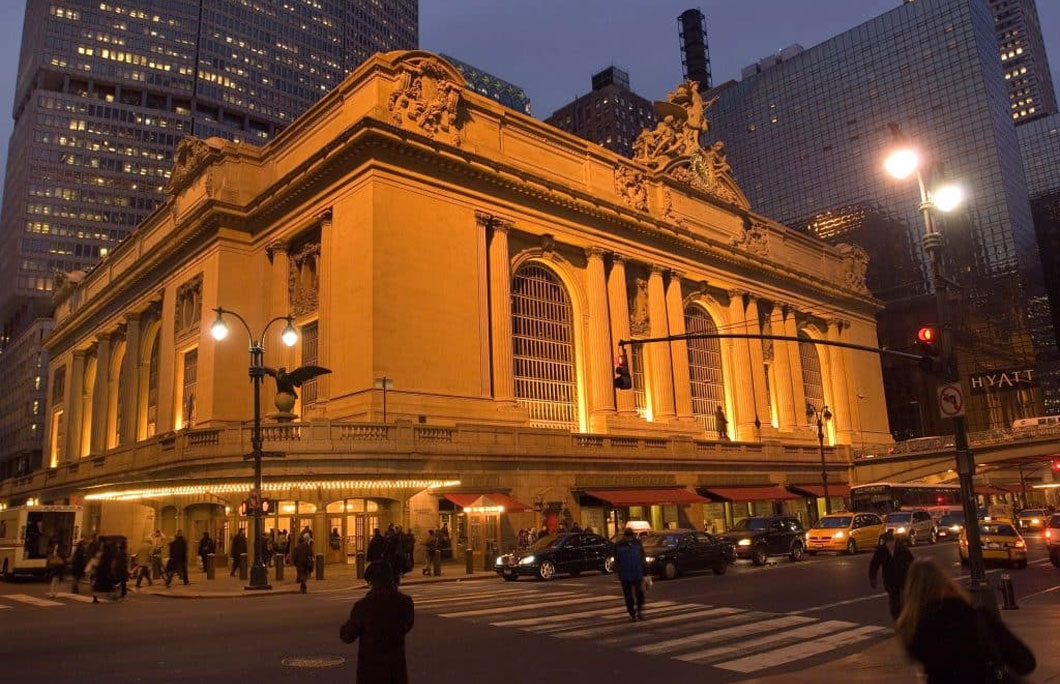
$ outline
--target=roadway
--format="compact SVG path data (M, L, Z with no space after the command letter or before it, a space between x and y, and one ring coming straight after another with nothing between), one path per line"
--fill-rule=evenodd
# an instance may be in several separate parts
M867 583L868 553L851 556L820 555L794 564L785 559L759 569L740 562L721 577L707 572L656 584L649 594L645 622L628 623L615 578L591 573L544 583L526 580L511 584L495 579L411 586L406 589L416 602L416 625L407 642L410 681L443 684L549 682L627 681L732 682L796 671L855 653L891 636L885 597ZM360 589L311 593L235 599L173 599L135 594L122 601L95 605L64 594L49 600L43 583L0 584L0 632L6 657L4 671L10 681L130 682L277 681L351 682L355 679L356 647L339 643L337 633ZM1041 538L1030 536L1030 568L1010 571L1021 605L1060 604L1060 572L1048 563ZM914 556L934 558L956 577L964 575L953 541L913 548ZM283 661L301 657L340 657L344 662L326 667L293 667Z

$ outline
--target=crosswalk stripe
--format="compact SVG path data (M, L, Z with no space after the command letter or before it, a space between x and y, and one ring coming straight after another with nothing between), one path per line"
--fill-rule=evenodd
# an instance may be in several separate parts
M517 591L515 592L502 592L486 594L461 596L421 600L414 600L416 607L425 607L458 602L468 603L488 601L496 599L507 601L512 599L517 595L526 595ZM554 593L550 593L549 596L565 598L578 595L578 592L558 592Z
M663 617L658 619L649 617L650 624L657 625L673 622L712 616L728 615L746 612L741 609L729 608L712 608L704 605L705 610L700 610ZM597 637L615 632L628 632L627 625L609 625L565 632L562 636L571 636L579 638Z
M740 637L809 622L817 622L815 618L785 615L754 622L747 623L724 629L705 632L645 645L634 647L633 651L646 654L657 654L675 651L708 642L729 638Z
M740 643L674 656L674 659L686 662L702 663L717 660L736 654L741 654L745 656L764 647L773 646L779 643L788 643L823 636L830 633L856 626L855 623L835 620L831 620L792 629Z
M491 623L491 626L518 627L538 625L550 623L570 621L588 617L602 617L610 615L619 615L628 613L624 606L619 608L598 609L540 617L517 619ZM663 606L674 605L674 602L662 602L654 605Z
M54 597L67 599L82 602L92 603L92 597L84 595L65 592L57 592Z
M566 636L565 633L583 629L594 626L600 626L598 621L579 620L576 624L560 624L552 623L522 628L525 631L550 634L559 637ZM677 604L662 607L657 603L652 603L652 616L669 614L688 611L700 607L694 604ZM624 630L628 627L625 607L616 610L622 611L616 616L622 619L611 620L606 617L602 620L608 620L607 628L612 631Z
M660 628L646 628L651 630L656 640L661 640L709 631L715 633L724 628L730 628L736 625L759 622L766 619L772 619L777 614L741 610L712 616L695 618L691 620L676 621L671 625L666 625ZM599 638L597 643L620 647L632 644L639 644L644 643L644 639L638 636L636 632L627 631L613 636Z
M0 604L0 609L10 609L11 607L12 606Z
M810 657L872 638L889 630L884 627L869 625L848 631L841 632L760 654L749 656L726 662L718 663L715 667L742 673L754 672Z
M539 608L558 607L570 605L607 601L614 601L613 597L607 596L596 596L592 597L573 598L561 601L551 601L494 608L465 611L445 614L441 614L440 617L450 618L467 617L474 617L512 612L522 612Z
M40 607L51 607L65 605L60 602L52 601L31 596L24 594L8 594L6 595L0 595L0 597L11 600Z

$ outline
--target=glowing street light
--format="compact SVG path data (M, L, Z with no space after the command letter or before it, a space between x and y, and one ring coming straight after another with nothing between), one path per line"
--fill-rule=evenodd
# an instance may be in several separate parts
M953 184L948 184L940 187L931 193L931 199L933 206L939 210L947 213L952 211L962 204L964 200L964 192L961 186Z
M920 158L917 152L911 148L899 148L888 155L884 163L884 167L888 174L897 179L902 180L908 177L919 170Z

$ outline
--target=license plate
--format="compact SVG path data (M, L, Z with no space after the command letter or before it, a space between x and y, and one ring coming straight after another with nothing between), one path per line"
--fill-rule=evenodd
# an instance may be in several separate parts
M509 567L505 567L504 569L503 567L503 574L507 575L511 575L513 573L513 569Z
M1003 546L999 543L988 543L984 546L988 549L1001 549L1002 547Z

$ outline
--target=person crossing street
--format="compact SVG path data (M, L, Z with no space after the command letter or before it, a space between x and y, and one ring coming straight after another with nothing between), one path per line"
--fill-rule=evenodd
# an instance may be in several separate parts
M632 621L644 619L643 610L645 601L643 584L645 576L644 570L646 563L643 547L631 528L626 528L622 540L618 542L615 548L615 560L616 568L622 587L626 607Z
M899 542L896 538L893 531L889 530L884 533L882 543L877 546L869 565L869 577L870 585L874 590L877 585L877 574L882 567L884 588L888 595L890 612L893 619L897 619L902 609L902 593L909 569L913 562L913 556L904 543Z

